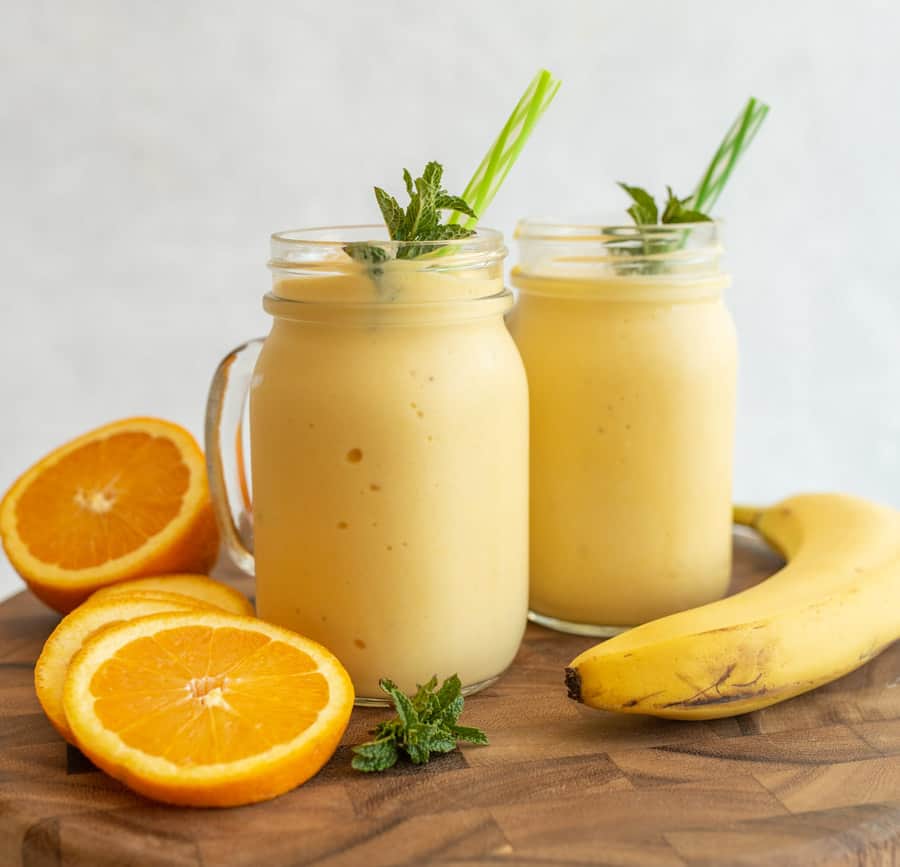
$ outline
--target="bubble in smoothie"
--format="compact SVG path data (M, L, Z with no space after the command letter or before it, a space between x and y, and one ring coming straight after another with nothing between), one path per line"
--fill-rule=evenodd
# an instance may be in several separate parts
M346 458L348 462L353 463L358 463L362 460L363 454L362 450L358 448L354 448L347 452Z

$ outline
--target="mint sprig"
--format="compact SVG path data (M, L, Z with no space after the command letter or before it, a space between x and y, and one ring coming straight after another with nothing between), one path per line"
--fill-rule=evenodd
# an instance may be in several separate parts
M460 741L484 745L489 742L484 732L477 728L457 725L464 704L461 681L455 673L437 689L437 678L433 677L425 684L419 685L416 694L410 698L388 679L379 680L379 687L391 697L397 713L395 718L378 724L372 732L374 739L353 747L352 767L363 772L380 772L393 767L404 752L414 764L423 764L429 761L432 755L452 752Z
M711 217L691 207L692 196L681 199L676 196L671 187L667 186L667 199L663 210L661 214L654 198L645 189L620 182L617 183L631 198L633 203L626 211L638 226L649 225L687 223L711 221Z
M461 196L452 196L440 185L444 167L434 161L428 163L421 177L413 179L408 170L402 170L410 203L404 210L395 198L379 187L374 188L376 200L392 241L433 242L428 244L402 246L397 249L397 258L411 259L441 249L445 246L434 242L459 240L471 236L478 221L495 196L520 154L536 125L556 95L561 83L546 70L540 70L531 82L478 167ZM344 245L343 250L355 260L369 264L375 277L381 275L379 264L390 258L389 248L369 242L357 242ZM441 222L441 211L452 211L446 223Z
M619 182L619 186L629 195L633 203L626 211L637 225L673 224L711 221L709 213L717 201L741 156L746 152L755 137L769 110L769 106L754 98L750 98L745 107L729 129L693 192L685 198L676 197L671 187L667 187L668 198L661 214L653 197L645 189Z
M464 213L477 220L476 214L462 197L450 195L442 186L443 166L435 161L429 161L421 176L414 179L407 169L402 170L409 201L405 211L395 198L383 189L377 186L373 189L391 240L406 242L429 242L460 239L473 235L474 230L455 225L441 224L441 212L450 210ZM358 261L376 263L385 261L389 256L387 249L365 242L347 244L343 249L346 253ZM410 244L397 247L397 258L410 259L441 246L433 243L420 245Z

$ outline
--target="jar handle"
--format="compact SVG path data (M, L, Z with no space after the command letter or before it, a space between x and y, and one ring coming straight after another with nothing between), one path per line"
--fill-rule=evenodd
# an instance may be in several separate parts
M243 541L240 526L242 521L247 523L252 534L252 512L243 447L243 431L244 411L253 372L264 341L260 338L246 342L233 350L219 363L211 383L206 406L205 425L205 448L211 498L215 515L228 557L240 569L251 576L255 576L255 562L253 553ZM237 519L232 505L236 500L241 506Z

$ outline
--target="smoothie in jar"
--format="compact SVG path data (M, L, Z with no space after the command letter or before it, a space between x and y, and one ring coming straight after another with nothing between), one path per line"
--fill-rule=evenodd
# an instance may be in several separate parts
M272 287L263 304L274 320L269 336L234 349L217 367L207 406L206 437L211 496L226 550L234 565L255 576L258 615L322 642L342 660L354 683L358 704L387 704L379 682L389 678L403 692L414 693L419 685L457 675L464 695L494 681L513 660L525 628L528 598L528 397L524 366L504 321L514 299L503 283L504 248L500 233L480 227L480 221L561 84L545 69L533 78L460 196L445 188L443 164L431 159L418 176L403 168L406 205L381 186L372 189L385 224L285 232L272 236ZM230 476L221 456L234 448L221 442L223 429L241 442L244 398L249 387L253 516L238 447ZM255 548L251 553L238 526L252 521ZM244 502L244 513L236 519L231 503Z
M534 619L570 631L604 635L723 596L729 584L731 555L731 488L737 352L734 327L721 295L729 280L720 270L717 223L655 228L672 240L644 256L645 237L654 228L570 226L523 221L517 231L522 253L512 278L521 298L509 321L528 373L531 405L531 609Z
M523 634L527 605L527 389L521 360L502 319L513 301L502 280L503 245L499 234L484 229L449 255L387 262L373 272L341 254L341 243L328 243L309 232L287 233L273 237L273 285L264 305L275 321L257 362L250 393L251 450L258 615L322 642L343 661L362 700L379 696L378 678L389 677L408 692L435 674L442 678L457 672L468 692L494 678L510 664Z

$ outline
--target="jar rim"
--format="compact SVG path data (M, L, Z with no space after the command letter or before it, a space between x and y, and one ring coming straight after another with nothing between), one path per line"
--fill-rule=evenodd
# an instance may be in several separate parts
M437 249L451 244L465 252L492 252L503 248L503 234L498 230L479 226L470 237L451 240L422 240L408 241L391 239L383 223L321 226L284 230L272 233L270 237L273 259L277 259L276 250L294 250L305 247L322 252L330 249L341 250L349 243L374 244L386 250L397 251L414 247L418 248Z
M268 265L273 274L273 295L291 300L345 303L375 301L394 304L414 289L422 294L415 301L446 300L452 297L467 298L477 291L481 297L492 296L502 284L502 263L508 253L501 231L482 228L466 238L429 241L397 241L390 239L386 225L363 224L343 226L326 226L273 233L271 256ZM381 255L368 250L360 257L348 245L374 245ZM462 279L446 282L450 277L469 278L478 276L482 280Z
M706 221L646 225L630 224L618 224L613 221L532 217L524 217L517 222L513 236L517 240L577 243L619 244L630 239L644 240L648 238L659 239L671 239L678 236L700 236L700 240L710 244L719 244L724 220L717 218Z
M598 222L568 222L558 219L525 218L518 222L514 235L520 246L519 263L514 271L519 274L550 275L567 279L590 280L627 277L650 278L657 280L691 280L720 274L719 264L723 251L720 236L721 220L655 225L617 225Z

